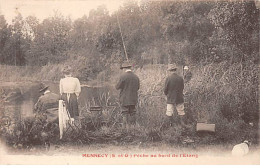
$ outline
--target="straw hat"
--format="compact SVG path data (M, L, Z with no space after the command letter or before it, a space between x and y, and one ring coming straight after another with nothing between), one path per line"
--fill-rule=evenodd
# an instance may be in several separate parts
M176 64L168 64L168 69L166 70L171 71L178 69L177 68Z
M127 68L131 68L132 66L129 62L125 62L121 64L120 69Z

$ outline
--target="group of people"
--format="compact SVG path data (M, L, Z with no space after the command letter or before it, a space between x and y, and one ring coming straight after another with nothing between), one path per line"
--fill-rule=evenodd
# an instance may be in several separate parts
M68 113L69 119L72 121L79 116L78 99L81 91L81 87L78 78L72 77L72 70L69 66L63 69L64 78L61 79L59 87L60 89L60 95L51 92L48 86L42 86L40 90L42 94L35 105L36 118L44 122L58 122L58 104L59 100L63 100ZM136 106L138 102L138 91L140 87L140 81L138 77L132 70L132 65L129 63L123 63L120 68L123 72L118 81L115 88L120 91L119 98L123 120L123 128L128 129L132 125L136 125ZM177 74L177 66L174 64L169 64L168 71L172 73L166 78L164 89L164 93L167 98L166 122L168 126L172 125L175 112L180 118L180 123L184 126L184 118L185 114L184 109L184 100L183 96L184 82L183 78Z
M63 69L63 72L64 78L61 79L59 85L60 95L51 92L48 85L42 85L40 89L40 93L42 93L34 107L34 112L36 113L36 117L39 121L49 123L58 123L58 119L59 113L58 115L59 100L63 100L67 110L69 118L72 122L75 120L75 117L79 116L78 99L79 95L81 91L81 87L78 78L72 77L72 70L70 66L68 66Z
M140 87L140 81L137 75L134 74L131 69L132 68L131 64L127 63L126 64L122 64L121 68L124 72L119 79L115 89L120 90L120 100L121 110L123 118L123 127L127 129L132 125L136 125L136 107L138 100L138 91ZM169 64L168 71L172 73L166 78L164 89L164 93L167 97L166 120L164 126L172 126L173 121L173 117L178 117L174 115L177 111L177 115L181 118L179 120L182 126L185 126L185 122L184 115L185 117L184 106L184 99L183 95L184 85L184 81L181 76L177 74L177 66L174 64Z

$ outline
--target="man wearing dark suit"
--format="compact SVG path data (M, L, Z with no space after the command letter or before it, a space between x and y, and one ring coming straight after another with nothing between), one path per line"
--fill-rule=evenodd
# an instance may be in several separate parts
M140 85L139 79L138 76L133 73L131 69L132 65L128 63L123 63L120 68L121 69L126 72L121 75L116 87L117 90L120 90L120 94L119 98L123 117L123 127L128 129L129 127L130 119L132 119L132 121L131 123L135 124L136 120L136 107L135 107L138 101L138 92Z
M48 86L42 85L39 92L43 94L44 95L40 96L34 108L36 122L34 123L35 125L42 124L44 125L43 130L38 130L41 138L41 140L44 144L45 148L48 149L50 148L50 139L52 139L52 134L48 134L51 132L49 131L55 131L54 126L58 126L58 107L59 95L56 94L49 91ZM45 132L47 131L48 133Z
M168 119L168 123L169 121L171 126L172 122L172 117L175 111L176 110L179 117L180 117L180 121L183 127L184 125L184 118L185 114L184 109L184 100L183 96L184 82L183 78L176 73L177 67L175 64L170 64L168 70L169 71L173 73L169 76L167 78L165 82L164 93L167 97L167 106L166 115Z
M50 123L54 122L58 122L58 107L59 95L56 94L49 91L48 86L45 86L43 85L40 90L40 94L41 92L43 95L39 97L39 98L36 104L35 103L34 111L36 114L36 118L43 122L47 122Z

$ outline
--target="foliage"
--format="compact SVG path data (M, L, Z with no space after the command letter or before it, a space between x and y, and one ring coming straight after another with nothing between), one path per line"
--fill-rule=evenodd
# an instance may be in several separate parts
M29 79L58 81L61 77L61 69L66 65L72 66L74 75L82 81L90 81L95 85L106 84L113 88L120 74L118 68L120 63L126 59L122 39L123 38L127 55L134 65L136 74L140 77L141 87L138 108L138 120L140 124L137 130L139 137L159 136L164 140L171 143L178 143L183 131L175 127L163 133L159 129L164 122L165 110L165 97L162 91L164 80L166 76L166 64L174 62L181 65L189 65L193 77L185 85L185 110L187 114L188 129L185 131L194 137L194 124L198 121L215 123L217 127L216 134L205 138L201 138L202 143L210 139L214 142L230 142L240 140L244 137L254 137L253 129L247 125L250 121L256 125L259 118L258 109L258 89L259 23L259 13L253 1L234 1L230 2L224 1L210 2L160 1L144 1L139 4L135 1L128 1L114 13L110 14L104 5L90 11L89 16L84 16L74 21L57 13L41 22L34 17L23 18L19 13L10 25L6 23L4 16L0 16L0 58L1 64L16 65L30 65L24 68L20 67L13 68L1 66L3 72L0 77L12 80ZM105 137L109 140L113 141L112 135L120 139L129 136L121 132L115 134L116 127L112 125L120 122L119 107L116 98L112 100L117 109L111 113L110 108L105 109L107 123L101 127L94 134L100 142ZM114 97L118 93L112 88L110 97ZM87 132L84 138L86 143L90 141ZM119 28L120 23L122 33L122 37ZM106 101L102 97L99 102ZM36 65L36 68L27 68ZM109 104L102 104L107 107Z
M212 24L216 27L215 33L212 37L211 42L214 48L213 54L217 54L219 61L226 60L231 60L232 62L236 62L248 60L256 61L258 60L259 44L259 38L256 38L259 28L259 20L258 22L259 14L259 10L257 10L254 1L240 1L238 2L219 2L215 4L213 9L210 12L208 16ZM224 47L223 51L232 50L225 53L219 49Z
M94 63L101 67L107 67L112 63L119 63L126 59L126 57L119 28L119 23L120 25L128 57L139 66L145 65L143 64L176 62L182 64L191 64L219 62L228 60L232 62L237 62L247 60L258 61L257 55L259 46L258 35L258 29L259 25L258 20L259 13L253 1L233 2L188 2L182 1L178 2L172 1L141 1L139 5L136 1L127 1L115 12L110 15L105 6L100 6L96 9L91 10L88 16L84 16L74 21L69 18L66 18L57 12L52 16L40 22L34 17L30 16L24 19L19 13L10 25L7 24L3 16L1 16L1 48L1 57L2 63L17 65L21 65L26 64L43 66L49 63L61 63L71 58L71 55L79 55L85 57L89 60L95 60ZM10 50L13 46L17 50ZM95 75L101 71L97 70Z

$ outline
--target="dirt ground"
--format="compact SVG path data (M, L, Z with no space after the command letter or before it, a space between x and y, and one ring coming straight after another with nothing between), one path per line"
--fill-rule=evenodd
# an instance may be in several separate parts
M42 148L36 148L29 150L13 149L11 150L5 147L5 153L2 153L2 158L7 158L4 162L19 164L23 164L24 161L28 164L64 164L64 159L66 160L66 164L116 164L260 164L260 146L255 145L250 147L250 152L246 155L242 157L234 157L231 155L232 145L202 145L198 147L195 147L190 144L180 146L176 146L159 142L161 143L156 143L142 144L142 143L130 145L97 144L83 145L70 145L66 144L56 145L51 145L50 149L46 150ZM39 159L44 158L50 159L50 162L42 162L40 159L39 162L34 162L35 157ZM9 160L7 159L12 157L19 158L25 158L28 160ZM75 160L79 160L79 162L75 162ZM0 158L0 163L3 162ZM53 158L60 158L56 160Z

